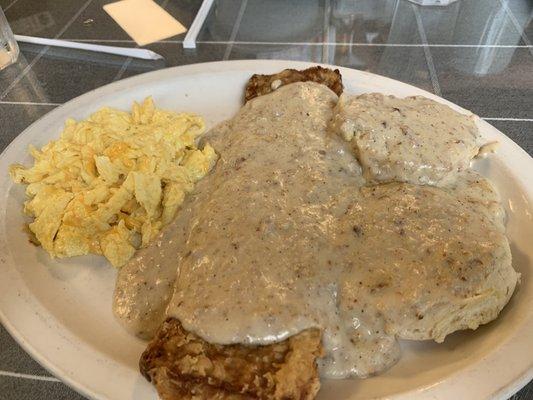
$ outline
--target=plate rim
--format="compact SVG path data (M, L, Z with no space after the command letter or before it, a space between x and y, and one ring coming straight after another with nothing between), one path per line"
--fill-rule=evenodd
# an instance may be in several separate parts
M178 75L195 75L213 72L217 73L245 71L252 69L260 70L269 67L282 69L287 68L305 68L318 65L325 67L339 69L341 73L346 72L360 74L369 78L377 79L389 85L399 85L408 90L413 90L427 97L448 105L458 111L471 114L469 111L445 99L425 90L409 84L383 76L364 71L334 65L302 61L256 59L258 60L242 60L220 61L191 64L166 68L130 77L99 87L74 98L64 103L50 111L31 124L16 136L0 155L1 164L7 155L18 143L24 136L29 134L40 124L54 120L56 115L60 115L75 104L86 102L101 96L106 96L113 92L123 93L129 89L146 84L153 80L159 81ZM8 317L2 307L2 297L0 293L0 321L11 336L28 354L42 366L63 382L82 395L97 399L107 399L104 395L71 377L67 372L40 352L15 325ZM506 160L505 166L512 165L511 170L516 171L517 164L525 162L531 164L533 171L533 158L509 137L486 121L479 118L480 125L497 133L506 144L511 146L515 159ZM533 378L533 359L526 369L515 375L514 379L503 386L499 386L491 391L491 397L510 396ZM528 184L528 180L533 180L533 173L529 172L529 178L513 175L521 189L533 200L533 184ZM433 385L426 387L404 391L393 396L398 399L409 398L421 393ZM0 235L0 248L5 250L5 224L2 224ZM5 203L0 204L2 217L5 213ZM530 317L528 326L526 321L525 325L533 329L533 321ZM449 376L460 374L462 369ZM10 196L5 191L4 200ZM6 258L12 256L4 253Z

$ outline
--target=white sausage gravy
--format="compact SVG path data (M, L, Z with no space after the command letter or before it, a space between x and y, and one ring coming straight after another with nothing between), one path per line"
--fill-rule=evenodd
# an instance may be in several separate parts
M247 103L235 117L212 131L207 139L221 157L211 174L199 182L175 219L148 248L139 251L136 258L120 270L116 288L113 311L128 330L143 337L150 337L166 317L177 317L185 328L211 342L264 344L282 340L309 327L321 327L326 355L320 361L321 376L333 378L363 377L380 372L394 364L400 355L397 338L442 341L447 334L459 329L474 328L495 318L512 294L518 277L511 265L511 255L503 224L503 214L497 194L488 181L469 169L441 188L394 182L373 186L365 184L361 168L348 143L328 129L338 97L326 87L315 83L293 83Z

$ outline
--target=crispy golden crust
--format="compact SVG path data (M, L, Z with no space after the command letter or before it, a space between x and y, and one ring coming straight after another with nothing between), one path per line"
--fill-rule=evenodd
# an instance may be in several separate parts
M256 97L270 93L281 86L296 82L304 82L311 81L326 85L339 96L343 91L342 77L338 69L334 70L317 66L300 71L292 69L286 69L277 74L269 75L262 75L254 74L249 80L245 90L245 102L246 102Z
M321 334L318 329L309 329L282 342L263 346L231 345L210 344L192 333L185 331L177 319L168 319L163 324L140 358L140 372L156 386L160 397L164 400L192 399L199 400L208 399L233 400L248 399L305 400L314 398L320 387L316 359L322 355Z

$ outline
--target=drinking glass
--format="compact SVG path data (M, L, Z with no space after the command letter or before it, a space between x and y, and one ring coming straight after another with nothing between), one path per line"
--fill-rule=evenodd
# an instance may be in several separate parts
M15 62L17 60L19 53L19 49L16 41L10 27L4 14L0 7L0 70L1 70Z

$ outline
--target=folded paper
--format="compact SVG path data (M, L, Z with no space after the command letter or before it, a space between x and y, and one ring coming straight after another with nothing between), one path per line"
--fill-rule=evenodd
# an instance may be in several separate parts
M135 42L140 46L142 46L180 34L188 31L182 24L152 0L122 0L117 2L111 3L103 6L104 9Z

